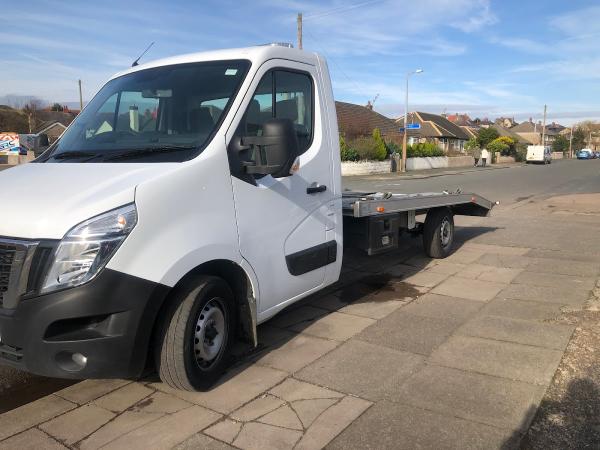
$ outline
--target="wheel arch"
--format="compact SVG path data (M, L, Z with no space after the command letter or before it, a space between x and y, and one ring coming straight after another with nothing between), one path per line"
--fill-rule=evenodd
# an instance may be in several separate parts
M227 283L233 292L236 303L237 315L239 319L238 325L237 336L248 341L257 346L257 297L251 277L244 268L237 263L233 261L225 259L218 259L205 262L188 271L170 290L163 302L154 320L152 336L152 343L156 337L161 318L165 316L163 313L170 303L170 299L177 293L179 288L191 278L201 275L207 275L219 277ZM151 349L152 345L148 347Z

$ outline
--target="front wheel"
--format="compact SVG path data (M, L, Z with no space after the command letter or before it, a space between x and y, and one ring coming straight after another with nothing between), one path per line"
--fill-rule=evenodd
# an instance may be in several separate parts
M191 391L209 389L218 379L225 370L235 334L235 325L236 321L233 295L231 289L222 279L211 276L199 276L184 283L171 299L161 326L155 348L155 359L158 372L162 381L173 388Z
M427 214L423 231L423 242L426 254L433 258L446 258L451 253L454 237L454 223L452 211L448 208L438 208L430 210Z

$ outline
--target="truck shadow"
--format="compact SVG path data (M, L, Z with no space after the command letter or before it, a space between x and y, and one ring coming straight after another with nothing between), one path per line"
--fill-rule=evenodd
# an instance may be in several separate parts
M339 281L332 285L286 308L271 319L258 327L259 346L255 348L246 343L238 343L231 361L229 372L235 372L248 364L261 359L270 353L283 347L315 322L350 305L357 305L398 300L408 303L416 299L423 294L423 289L404 280L426 268L433 260L424 254L421 236L401 238L399 250L372 257L361 251L353 249L345 249L343 266ZM493 227L465 227L456 229L455 238L455 251L459 250L465 243L475 238L497 229Z

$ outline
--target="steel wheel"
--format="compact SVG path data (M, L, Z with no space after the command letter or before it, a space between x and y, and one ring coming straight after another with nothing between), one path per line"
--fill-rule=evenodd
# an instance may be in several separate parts
M444 248L447 247L450 242L452 234L451 225L447 217L444 217L440 225L440 239L441 243Z
M194 338L194 350L196 361L201 369L209 368L222 351L224 346L227 327L222 299L218 298L214 298L204 306L198 317L195 329Z

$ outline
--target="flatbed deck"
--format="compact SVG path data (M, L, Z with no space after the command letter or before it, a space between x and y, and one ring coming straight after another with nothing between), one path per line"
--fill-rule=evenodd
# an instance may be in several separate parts
M347 191L342 194L343 216L359 218L391 213L412 212L419 214L425 213L430 209L442 207L452 207L454 214L460 215L485 216L489 214L495 203L476 194L457 192L453 193L447 192L406 194L372 193Z

